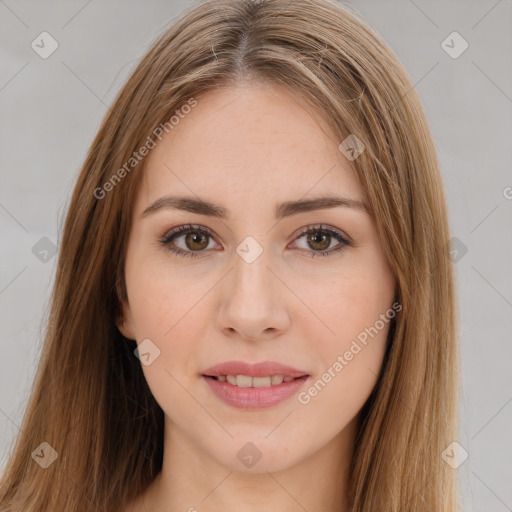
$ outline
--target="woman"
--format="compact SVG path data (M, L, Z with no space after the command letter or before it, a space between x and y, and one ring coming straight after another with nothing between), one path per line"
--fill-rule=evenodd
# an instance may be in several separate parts
M112 105L92 145L78 179L66 219L44 349L22 427L1 481L0 506L5 511L286 510L452 512L458 507L454 472L441 455L457 436L458 360L455 288L446 244L449 238L445 198L434 145L420 102L404 69L384 41L363 21L331 0L262 1L222 0L197 4L163 34L143 58Z

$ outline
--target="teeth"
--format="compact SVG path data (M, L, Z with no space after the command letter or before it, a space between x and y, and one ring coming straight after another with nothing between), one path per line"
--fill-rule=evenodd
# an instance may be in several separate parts
M282 376L275 375L271 377L271 384L274 385L278 385L282 383L284 379Z
M242 387L252 387L253 383L253 380L250 376L238 375L236 377L236 382L237 386Z
M226 382L232 385L242 387L264 388L274 385L279 385L283 383L291 382L294 378L289 376L285 377L279 375L275 375L263 377L252 377L244 375L222 375L216 377L219 382Z
M254 377L252 380L252 384L254 388L259 388L270 387L271 385L271 377ZM238 378L241 376L237 376L237 380L238 382Z

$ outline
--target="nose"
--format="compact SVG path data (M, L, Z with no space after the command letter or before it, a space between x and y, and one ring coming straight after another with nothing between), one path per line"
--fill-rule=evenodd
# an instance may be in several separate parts
M273 339L287 330L290 321L287 306L291 293L279 277L270 258L271 250L264 250L255 261L248 262L236 253L234 260L234 266L225 278L222 286L221 301L218 318L219 328L228 337L238 337L246 340L253 341Z

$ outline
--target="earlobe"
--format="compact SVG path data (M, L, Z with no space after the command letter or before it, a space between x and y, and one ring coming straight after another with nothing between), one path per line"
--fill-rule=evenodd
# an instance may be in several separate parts
M118 329L125 338L129 339L134 340L135 338L132 333L132 330L125 321L121 321L123 322L117 324Z
M126 317L122 310L118 315L116 321L116 325L118 329L123 336L128 339L135 339L131 325L131 323ZM124 304L122 308L124 311Z

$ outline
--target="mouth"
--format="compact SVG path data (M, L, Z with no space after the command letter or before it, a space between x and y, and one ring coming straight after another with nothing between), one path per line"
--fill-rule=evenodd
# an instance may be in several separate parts
M215 396L232 407L244 409L258 409L273 406L288 399L299 391L311 375L307 372L272 361L268 361L252 364L241 361L229 361L210 368L202 372L201 376Z
M236 385L240 387L268 387L274 385L278 385L284 382L289 382L294 379L309 376L309 373L274 361L265 361L258 363L249 363L237 360L233 360L218 364L203 371L202 376L215 378L221 382L227 382L232 385Z
M253 377L246 375L220 375L216 376L208 375L203 375L204 377L239 387L248 388L263 388L281 385L283 382L288 383L299 379L303 380L310 376L306 374L299 377L295 377L279 375L275 375L259 377Z

